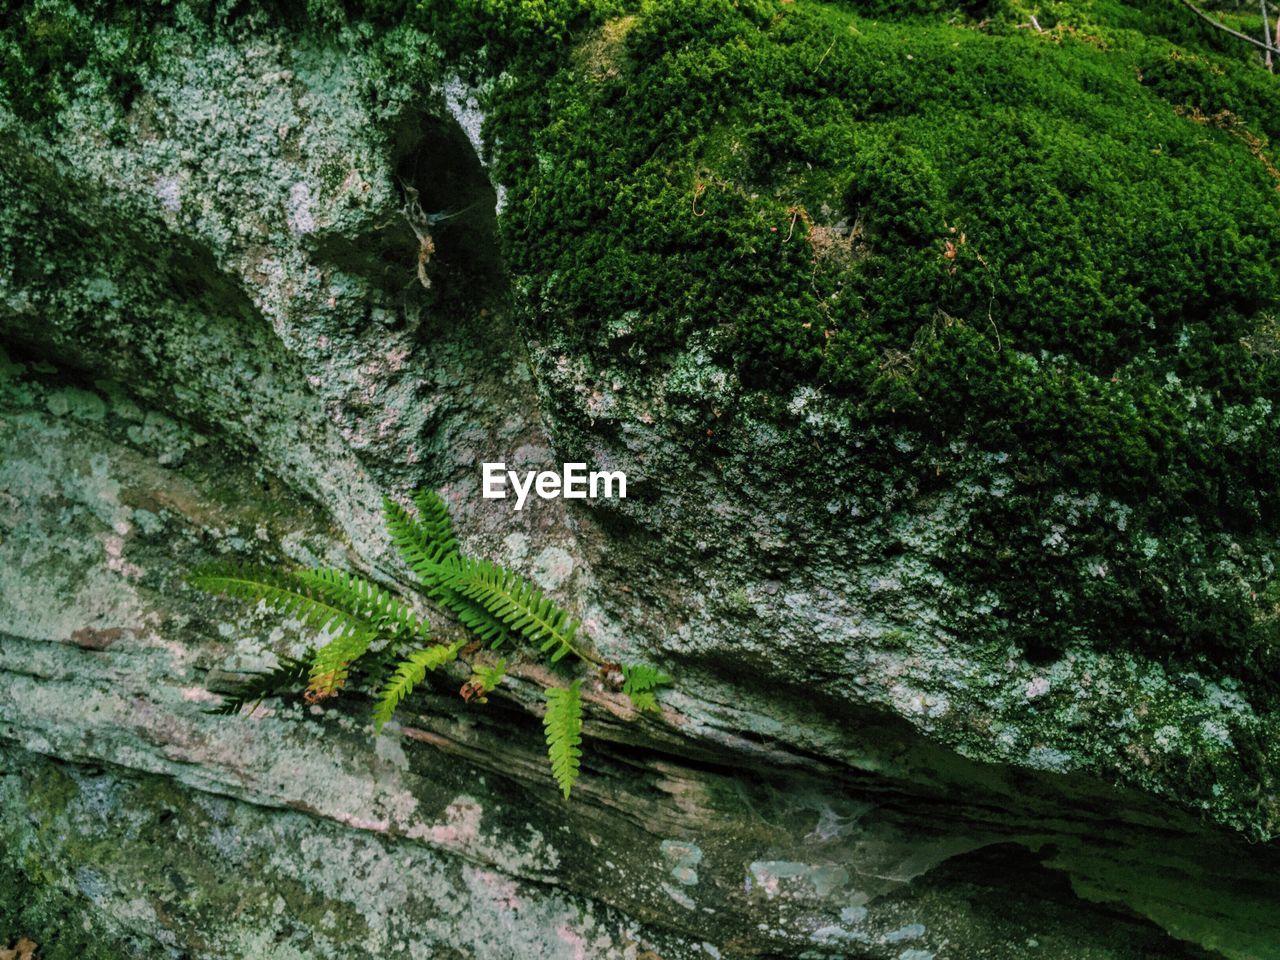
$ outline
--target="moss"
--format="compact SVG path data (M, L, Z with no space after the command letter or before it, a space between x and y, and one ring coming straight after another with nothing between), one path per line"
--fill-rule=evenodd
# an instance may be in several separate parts
M1277 639L1264 603L1277 524L1274 436L1280 369L1264 343L1280 296L1280 198L1272 147L1279 88L1241 44L1228 44L1185 11L1154 3L911 5L652 0L638 7L435 1L423 16L452 51L470 51L503 79L490 105L508 197L506 256L528 291L528 324L539 337L566 327L587 346L619 315L636 316L637 357L669 356L700 329L726 330L719 356L748 386L778 394L808 384L849 400L857 429L907 430L925 440L924 455L884 457L891 472L951 459L957 444L989 451L1017 481L1010 496L992 500L955 534L946 572L977 590L998 592L990 633L1012 632L1031 652L1050 656L1074 639L1110 644L1117 624L1138 648L1200 657L1262 677L1276 664ZM1064 495L1099 506L1067 523L1069 550L1048 549ZM493 22L516 34L542 37L536 55L494 40ZM591 66L603 35L616 35L605 70Z
M66 836L64 814L78 792L75 782L59 767L47 765L39 793L24 791L23 800L37 826L31 835L26 835L13 823L0 823L0 950L24 935L41 945L41 956L51 960L78 958L85 960L109 960L133 954L134 944L127 944L105 929L87 929L81 921L84 903L62 886L63 864L49 860L48 853L29 839L51 835L56 841ZM12 782L0 778L0 797L19 781L15 775Z
M19 117L31 121L46 121L58 113L85 82L102 82L122 108L127 108L139 88L139 76L152 54L152 25L157 17L167 17L170 5L164 2L132 5L106 0L76 3L53 0L31 0L11 6L0 15L0 93Z
M751 616L754 612L754 606L746 590L738 588L729 592L722 600L722 608L726 616L738 618L745 618Z
M259 31L264 24L283 24L300 31L310 26L324 30L340 27L353 17L386 27L401 21L415 6L410 0L309 0L302 4L274 0L250 5L234 0L147 0L133 4L116 0L22 0L0 9L0 96L20 119L34 123L52 123L84 88L102 87L122 112L129 110L147 75L167 52L156 44L162 27L179 26L186 30ZM108 129L109 136L121 132Z

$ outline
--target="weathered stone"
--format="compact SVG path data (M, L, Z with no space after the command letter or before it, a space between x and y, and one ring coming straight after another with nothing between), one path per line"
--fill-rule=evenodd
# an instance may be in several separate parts
M430 291L416 277L417 240L400 215L399 177L440 210L498 198L473 148L478 118L463 86L434 65L429 41L407 31L283 30L264 17L223 31L191 22L157 28L158 55L126 110L93 82L47 127L2 117L0 158L0 937L32 936L52 958L79 954L216 957L576 957L861 956L901 960L1036 955L1055 958L1280 957L1278 867L1274 830L1273 717L1256 715L1238 684L1178 673L1131 653L1073 649L1051 665L962 642L982 604L930 565L959 516L1002 490L999 464L960 450L953 482L935 495L830 483L860 457L838 404L805 390L789 398L794 430L746 415L709 450L704 418L726 396L751 399L699 338L639 381L598 348L522 339L487 211L441 233ZM249 718L205 714L229 680L307 643L289 623L190 591L181 575L212 556L349 566L405 589L407 582L380 529L379 496L441 488L470 550L520 567L581 616L602 654L657 663L677 678L659 716L637 716L621 696L588 679L585 774L566 805L546 774L538 712L547 668L522 657L488 706L462 704L455 675L410 701L394 728L374 740L367 701L355 695L324 711L271 701ZM529 471L575 460L628 472L627 501L530 501L523 512L479 496L484 459ZM883 517L876 543L849 541L840 518L874 511Z

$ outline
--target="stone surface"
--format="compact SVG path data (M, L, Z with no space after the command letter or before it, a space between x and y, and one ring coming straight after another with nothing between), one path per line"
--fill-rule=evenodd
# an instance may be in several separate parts
M1273 717L1255 714L1245 690L1129 654L1072 650L1052 664L1030 664L1008 648L965 645L965 623L982 608L929 564L958 516L999 491L999 469L963 451L943 493L835 488L829 480L859 458L835 404L804 390L791 397L792 429L745 417L713 457L699 437L716 398L742 390L697 339L642 380L607 363L626 333L587 352L522 338L495 238L497 193L473 147L480 118L463 85L433 64L430 42L407 31L294 31L254 20L224 31L192 22L156 28L160 50L127 109L93 82L45 126L0 113L0 937L32 936L50 956L335 957L606 957L861 956L879 958L1280 956L1278 855L1274 829ZM602 654L660 664L678 679L659 717L637 717L621 696L588 681L585 774L566 805L546 774L537 712L547 668L522 658L487 707L460 703L454 676L411 701L390 733L373 740L367 700L352 696L323 711L271 700L250 718L207 715L228 680L307 643L289 623L190 591L182 573L210 557L346 565L403 588L408 584L380 529L379 496L442 489L469 550L520 567L581 616ZM536 501L523 511L479 499L480 461L531 470L574 459L629 473L629 500L588 506ZM481 208L439 236L429 291L417 279L418 242L402 217L398 180L415 184L433 209ZM841 517L883 515L875 543L849 541Z

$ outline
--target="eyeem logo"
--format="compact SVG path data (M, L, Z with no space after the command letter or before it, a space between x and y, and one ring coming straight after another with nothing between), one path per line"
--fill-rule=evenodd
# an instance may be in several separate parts
M483 498L488 499L506 499L508 482L515 493L517 511L522 510L531 489L543 500L561 497L568 499L595 499L599 497L624 499L626 495L626 477L623 471L587 471L586 463L564 463L560 473L552 471L527 471L522 478L517 471L507 470L505 462L484 462L483 467Z

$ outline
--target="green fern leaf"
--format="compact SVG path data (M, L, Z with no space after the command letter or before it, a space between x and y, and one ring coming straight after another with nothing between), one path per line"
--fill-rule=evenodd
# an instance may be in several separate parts
M481 686L485 692L492 692L505 679L507 662L504 657L491 666L481 665L475 665L471 681Z
M582 713L579 680L567 688L551 688L546 690L547 709L543 719L549 758L554 778L559 785L565 798L569 798L572 786L578 778L580 770Z
M390 719L399 705L423 679L428 671L437 669L456 658L466 641L458 641L448 645L440 644L415 651L403 660L392 677L383 688L374 712L376 734L380 733L383 727Z
M624 679L623 690L627 695L648 691L660 686L672 684L673 680L670 676L655 668L641 664L628 665L624 663L621 667Z
M489 561L471 559L460 556L441 567L442 585L455 591L460 596L477 603L512 632L539 646L555 662L574 651L573 642L581 624L519 575Z
M187 577L187 582L202 590L252 602L260 602L316 631L326 631L338 635L347 635L367 630L370 624L347 604L319 592L296 574L258 567L239 567L232 565L214 565L197 570Z
M621 668L624 678L623 691L636 709L641 711L660 712L654 691L657 687L673 683L670 676L654 668L643 664L627 665L623 664Z
M220 715L236 715L248 704L254 710L265 698L303 687L309 674L308 658L297 659L280 655L276 668L257 674L238 686L233 692L225 696L221 704L204 712Z
M317 650L311 664L307 694L308 702L315 702L335 695L346 683L351 665L368 651L370 645L377 636L377 631L366 631L338 635Z
M358 575L336 569L318 568L293 572L294 579L310 588L315 595L369 624L381 635L402 639L412 637L425 638L429 636L429 627L425 618L420 617L406 604L368 580Z
M393 543L408 566L429 589L435 585L435 569L457 554L457 544L448 512L443 500L432 491L420 491L413 497L420 513L417 519L403 507L389 498L383 498L384 518Z
M306 627L330 634L330 639L312 657L307 692L309 701L329 698L345 685L351 665L368 651L370 645L378 636L427 638L428 625L407 606L363 577L333 568L283 572L262 568L210 567L192 574L187 580L199 588L250 601L260 601L283 614L301 621Z
M413 494L413 501L418 511L419 523L430 543L434 544L443 557L457 554L457 544L448 507L443 498L435 492L427 489L420 489Z
M478 664L473 664L472 672L468 680L460 690L460 694L467 703L473 701L483 704L488 702L488 694L494 691L504 678L506 674L506 659L501 659L496 664L489 666Z
M405 562L426 589L429 596L456 616L462 624L483 642L496 649L510 637L504 624L482 606L461 596L444 582L446 569L458 557L458 547L446 504L438 494L428 490L420 490L413 497L419 514L416 519L404 508L388 498L384 498L384 515L390 536Z
M621 667L624 679L623 691L628 694L637 693L651 690L659 686L668 685L674 682L670 676L655 668L641 664L628 665L624 663Z
M464 626L483 643L487 643L491 649L496 649L504 644L510 637L510 632L502 621L492 615L484 606L461 595L451 588L440 584L430 592L431 598L453 613Z

